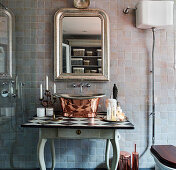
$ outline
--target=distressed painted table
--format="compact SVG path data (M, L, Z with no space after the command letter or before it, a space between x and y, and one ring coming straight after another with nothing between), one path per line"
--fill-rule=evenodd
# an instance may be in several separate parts
M134 125L130 122L128 121L123 123L117 122L115 123L111 122L107 122L102 119L102 115L101 114L94 118L73 118L59 117L60 120L56 121L52 121L51 118L47 117L41 118L34 117L33 119L22 125L22 127L40 128L39 129L39 137L37 153L38 153L38 158L41 170L46 170L46 167L44 157L44 148L46 143L48 139L51 139L51 143L52 163L52 169L54 170L55 164L55 154L54 139L60 138L71 139L105 139L107 140L106 144L106 148L105 157L107 168L112 170L116 170L117 168L118 163L120 154L120 149L119 145L120 135L118 131L120 129L134 129ZM112 144L113 152L113 156L112 165L110 168L109 162L109 158L110 142Z

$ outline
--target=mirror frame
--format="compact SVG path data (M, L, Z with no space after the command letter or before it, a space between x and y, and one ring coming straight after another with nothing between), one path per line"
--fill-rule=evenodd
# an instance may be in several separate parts
M14 52L14 48L13 44L14 40L13 36L14 32L13 27L14 29L14 14L8 9L3 9L5 8L1 9L0 8L0 12L4 13L5 14L9 17L9 30L8 28L9 35L8 40L9 38L9 45L8 43L9 47L8 49L9 51L9 61L8 63L9 67L9 71L6 75L6 73L0 73L0 79L12 79L13 77L13 73L15 70L14 71L12 64L13 66L13 60L14 62L13 56Z
M109 79L109 69L110 71L109 63L110 55L109 30L109 19L107 15L103 10L99 9L82 9L68 8L64 8L59 10L55 13L54 20L54 79L57 80L87 80L104 81L108 81ZM98 73L94 73L83 75L84 74L67 73L63 73L62 68L62 42L63 38L62 29L62 21L64 17L72 17L70 16L77 17L99 17L101 20L101 26L102 40L101 38L102 44L102 58L103 56L102 68L103 70L101 75Z

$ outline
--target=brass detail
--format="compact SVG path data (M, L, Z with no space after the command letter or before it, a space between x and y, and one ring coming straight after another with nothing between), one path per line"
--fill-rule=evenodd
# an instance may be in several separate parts
M81 130L76 130L76 134L79 135L81 134Z

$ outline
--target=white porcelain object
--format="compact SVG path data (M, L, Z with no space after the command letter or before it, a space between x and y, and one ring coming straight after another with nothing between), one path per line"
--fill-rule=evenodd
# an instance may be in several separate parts
M159 28L161 29L167 26L173 25L173 16L174 2L172 1L140 1L136 6L137 10L136 11L136 27L142 29Z
M112 115L110 103L108 103L107 112L107 120L111 120Z
M46 116L53 116L54 111L53 108L46 108Z
M106 106L108 106L107 109L110 105L111 109L110 108L111 112L111 119L112 121L116 121L116 117L117 119L116 115L117 109L116 111L117 107L117 100L115 99L107 99L106 102Z
M155 170L175 170L175 168L172 168L167 166L163 164L151 153L152 157L153 156L155 163Z
M37 108L37 117L45 117L45 108Z

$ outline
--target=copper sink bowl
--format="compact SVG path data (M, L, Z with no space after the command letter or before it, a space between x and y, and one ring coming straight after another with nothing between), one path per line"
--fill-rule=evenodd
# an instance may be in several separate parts
M79 95L61 94L57 94L56 96L60 98L60 102L62 107L63 113L64 116L69 117L75 117L80 118L82 117L87 118L92 117L96 117L96 115L100 98L106 96L103 94L97 94Z

